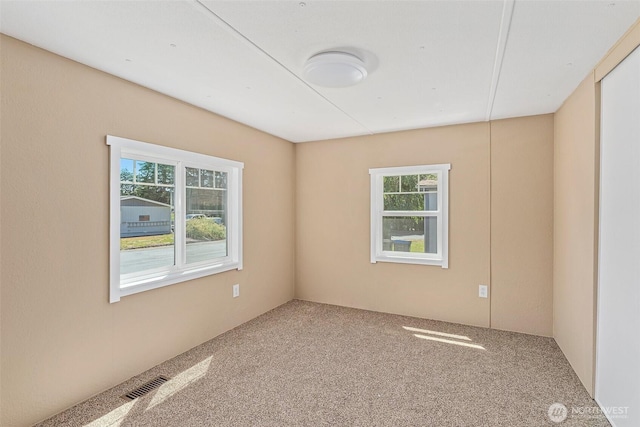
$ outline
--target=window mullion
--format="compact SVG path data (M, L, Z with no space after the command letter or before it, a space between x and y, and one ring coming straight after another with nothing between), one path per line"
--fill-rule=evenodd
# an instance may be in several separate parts
M412 216L425 217L435 217L440 215L440 209L435 211L382 211L381 214L383 216L396 216L403 217L407 216L408 217Z
M371 212L370 221L371 225L370 246L370 252L371 262L374 264L382 252L382 203L383 177L379 175L373 174L370 177L370 194Z
M449 196L449 175L447 170L442 173L438 183L440 187L447 191L439 191L438 196L438 201L440 209L442 212L439 217L440 225L439 229L442 235L439 237L440 245L440 254L442 261L442 268L448 268L448 253L449 249L448 247L449 225L448 221L449 203L448 204Z
M186 201L186 173L183 161L178 161L176 166L175 181L174 226L175 261L176 267L180 270L186 263L186 215L185 211Z
M238 224L236 220L237 218L236 214L240 209L237 194L238 177L236 172L231 170L226 171L228 175L226 197L226 212L225 216L227 223L227 237L226 241L227 249L227 257L235 258L241 244L236 237L240 234L240 230L241 224ZM215 186L215 171L214 173L214 188Z
M383 251L383 237L384 197L383 193L384 187L384 178L381 176L377 176L376 179L375 197L376 203L376 209L377 213L376 218L376 256L380 256ZM400 188L398 185L398 189Z
M438 258L442 260L443 258L443 225L442 221L443 203L443 193L442 189L444 188L443 183L444 177L444 173L438 173L438 184L437 201L438 209L436 233L437 239L436 250Z

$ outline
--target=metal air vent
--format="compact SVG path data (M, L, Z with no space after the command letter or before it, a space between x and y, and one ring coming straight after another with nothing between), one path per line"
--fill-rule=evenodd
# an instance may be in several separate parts
M165 382L169 381L169 378L163 376L159 376L135 389L120 397L127 400L133 400L144 395L157 388L161 386Z

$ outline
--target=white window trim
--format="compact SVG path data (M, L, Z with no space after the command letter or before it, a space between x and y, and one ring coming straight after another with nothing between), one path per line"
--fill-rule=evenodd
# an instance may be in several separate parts
M118 302L121 297L205 276L235 269L242 270L243 266L242 233L242 177L243 163L235 161L109 135L106 142L110 147L110 299L111 303ZM178 254L182 253L182 269L174 266L149 271L120 280L120 160L123 156L188 167L211 168L228 173L227 192L227 234L228 256L208 262L185 265L185 251L179 250ZM182 197L176 197L174 204L174 246L184 247L184 230L186 226L186 217L184 213L185 191L175 192ZM175 179L175 188L185 188L185 177L176 168Z
M370 249L371 263L386 262L429 265L436 265L448 269L448 208L449 176L450 164L437 164L433 165L423 165L400 167L378 168L369 169L371 184L371 215L370 222L371 226ZM384 216L434 216L438 218L437 237L437 254L383 251L382 220ZM427 174L430 173L438 173L438 188L437 211L384 211L383 198L383 178L386 176Z

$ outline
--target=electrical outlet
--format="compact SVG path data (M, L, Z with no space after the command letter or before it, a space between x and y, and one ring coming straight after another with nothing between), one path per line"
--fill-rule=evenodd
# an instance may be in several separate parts
M239 297L240 291L239 284L234 284L233 287L233 296L234 298Z
M488 286L486 285L479 285L479 297L484 298L488 298Z

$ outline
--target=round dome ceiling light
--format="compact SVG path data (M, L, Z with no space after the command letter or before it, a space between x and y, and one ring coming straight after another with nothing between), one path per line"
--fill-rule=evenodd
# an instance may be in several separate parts
M360 82L366 78L368 73L364 62L355 55L348 53L336 51L329 51L316 54L307 60L304 67L304 78L309 82L316 85L327 87L344 87L354 85Z

